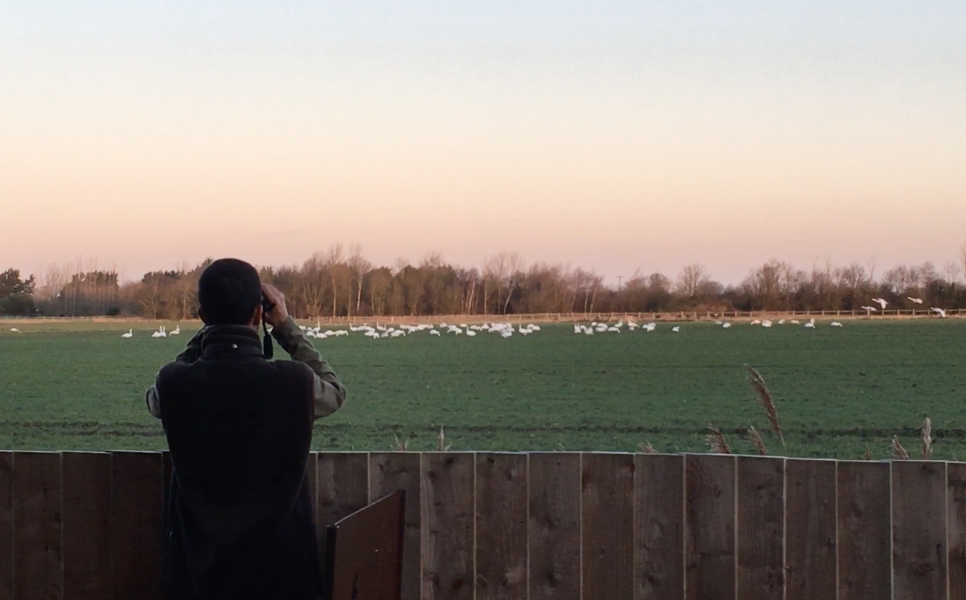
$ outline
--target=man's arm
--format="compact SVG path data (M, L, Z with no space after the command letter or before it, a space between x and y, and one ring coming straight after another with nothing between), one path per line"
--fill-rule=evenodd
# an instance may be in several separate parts
M202 327L189 341L185 350L176 357L174 362L189 364L198 360L201 356L202 340L207 327ZM156 383L147 389L145 399L149 412L156 418L161 418L160 405Z
M276 288L268 284L262 284L263 294L272 306L270 310L263 314L263 319L273 327L272 335L293 360L306 364L315 373L314 390L314 418L323 418L333 413L343 406L346 398L346 390L338 378L287 312L284 295Z
M314 418L323 418L333 413L343 406L346 396L346 390L334 372L320 354L304 335L292 318L288 316L286 320L273 328L271 335L290 356L294 361L301 362L309 366L316 376L314 386Z

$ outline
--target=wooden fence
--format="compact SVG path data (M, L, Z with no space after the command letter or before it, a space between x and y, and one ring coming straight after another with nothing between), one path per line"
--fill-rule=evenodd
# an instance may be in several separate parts
M404 578L405 599L656 600L846 600L933 600L966 598L966 463L924 462L856 462L711 455L643 455L588 453L324 453L312 455L310 475L319 524L328 524L399 487L407 491ZM162 453L65 453L0 452L0 600L157 598L157 575L164 490L171 466Z

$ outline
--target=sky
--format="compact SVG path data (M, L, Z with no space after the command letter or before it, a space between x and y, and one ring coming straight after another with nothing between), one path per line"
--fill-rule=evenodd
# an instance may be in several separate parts
M700 262L721 282L739 281L751 267L773 257L807 267L830 256L836 263L875 260L881 270L897 263L954 260L966 238L966 5L960 1L630 1L434 2L256 1L162 2L8 0L0 4L0 266L32 271L81 257L117 266L126 277L212 257L234 255L259 264L295 264L337 242L358 243L374 262L417 261L431 250L468 267L499 251L515 251L528 261L564 262L596 270L613 282L638 270L674 275L685 263Z

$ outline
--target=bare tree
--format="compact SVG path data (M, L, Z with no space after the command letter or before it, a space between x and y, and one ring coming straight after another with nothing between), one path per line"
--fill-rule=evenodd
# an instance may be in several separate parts
M372 268L372 263L363 256L361 246L353 243L350 247L350 255L348 260L348 264L351 275L351 279L355 284L355 309L357 315L361 312L361 305L363 285L366 276ZM348 305L352 305L351 298Z
M337 310L340 285L343 275L344 268L343 255L343 243L336 243L329 247L323 258L323 266L329 276L332 290L332 317L337 317Z
M709 277L704 266L699 263L694 263L684 267L679 275L677 285L677 291L682 294L692 299L696 297L702 285Z
M303 263L296 292L296 297L303 307L307 316L320 316L323 300L327 291L329 278L325 270L325 258L321 253L317 252Z
M949 285L953 285L957 282L960 271L960 267L958 263L954 261L947 261L944 265L943 272L945 280Z
M960 256L962 268L963 273L966 274L966 242L964 242L960 249Z

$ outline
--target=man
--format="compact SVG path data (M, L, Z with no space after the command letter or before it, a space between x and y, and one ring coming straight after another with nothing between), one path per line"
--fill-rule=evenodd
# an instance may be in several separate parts
M273 286L260 283L257 271L250 264L230 258L213 262L200 276L198 291L201 318L205 325L190 341L185 351L160 371L146 398L150 412L162 421L174 468L165 516L165 549L162 567L162 586L167 597L180 599L315 599L320 593L320 574L306 468L314 420L335 412L345 403L346 389L288 314L283 294ZM262 320L273 328L271 335L294 360L271 362L264 357L258 327Z

